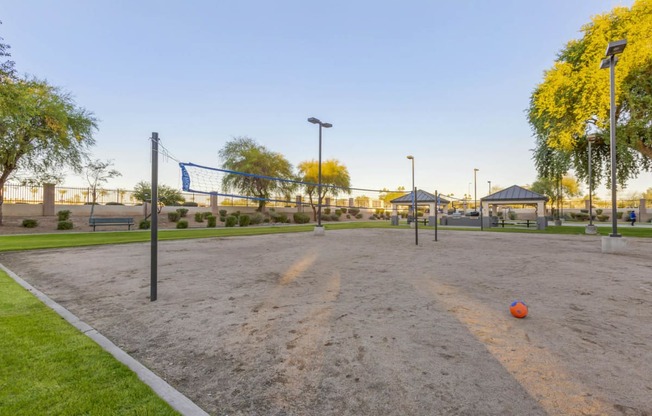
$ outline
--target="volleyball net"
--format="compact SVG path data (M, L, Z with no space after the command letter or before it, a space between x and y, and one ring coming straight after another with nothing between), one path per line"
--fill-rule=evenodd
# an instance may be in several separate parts
M318 204L318 192L319 184L290 179L248 173L198 165L193 163L179 162L181 173L183 191L216 196L218 205L259 205L262 201L267 206L313 206ZM322 183L322 206L337 208L356 208L391 209L391 200L409 193L409 191L396 191L355 188L345 188Z

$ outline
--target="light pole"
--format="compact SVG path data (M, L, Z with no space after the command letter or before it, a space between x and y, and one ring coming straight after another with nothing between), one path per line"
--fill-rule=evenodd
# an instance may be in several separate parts
M622 237L617 232L617 193L616 189L617 185L616 178L616 144L615 89L615 66L617 62L617 55L623 52L627 43L626 39L622 39L614 42L610 42L605 53L605 58L601 61L600 68L603 69L610 68L610 145L611 167L612 215L612 232L609 237Z
M488 182L488 195L491 194L491 182L490 180L486 181Z
M308 118L308 122L319 125L319 149L318 172L318 211L317 215L318 223L316 231L317 234L322 234L323 232L321 221L322 192L322 132L322 128L331 128L333 124L322 122L318 118L312 117Z
M477 180L476 182L477 177L477 173L479 170L478 168L474 168L474 211L478 212L477 211Z
M597 230L593 222L592 197L593 188L592 181L592 143L594 143L597 137L594 133L587 136L588 146L588 170L589 192L589 225L586 227L585 232L587 234L596 234Z
M415 231L415 242L418 246L418 227L417 212L416 201L417 203L416 189L414 183L414 157L408 154L407 159L411 160L412 168L412 196L413 194L412 203L412 219L414 223Z

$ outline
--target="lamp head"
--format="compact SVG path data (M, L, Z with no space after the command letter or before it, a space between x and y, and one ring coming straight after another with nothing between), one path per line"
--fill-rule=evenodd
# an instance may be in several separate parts
M412 155L408 155L407 158L407 159L414 160L414 157Z
M598 136L597 134L590 134L586 137L588 141L588 142L593 143L597 140Z
M327 128L331 128L332 126L332 124L330 123L320 123L322 127Z
M478 168L474 168L474 172L476 172L480 170Z
M311 117L307 119L307 121L313 124L321 124L320 120L317 119L313 117Z
M625 39L621 39L623 40L613 41L615 42L610 42L605 53L605 56L609 57L615 55L622 54L627 44L627 40Z

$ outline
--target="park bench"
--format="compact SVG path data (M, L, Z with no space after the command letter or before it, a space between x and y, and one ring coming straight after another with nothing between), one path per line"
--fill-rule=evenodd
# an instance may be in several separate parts
M423 222L424 225L427 225L428 223L428 218L424 218L426 217L422 218L418 218L418 222ZM407 222L408 226L412 221L414 221L412 216L407 216Z
M89 219L89 226L93 226L93 232L97 226L108 226L123 225L127 225L129 230L134 223L133 218L126 217L118 218L99 218L93 217Z
M500 219L495 222L494 225L499 225L504 228L506 226L504 225L513 226L526 226L528 229L530 226L537 227L537 223L538 224L536 220L508 220Z

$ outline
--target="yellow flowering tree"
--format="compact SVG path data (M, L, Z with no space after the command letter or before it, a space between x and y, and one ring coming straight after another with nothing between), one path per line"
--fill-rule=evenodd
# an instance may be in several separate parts
M543 82L536 87L530 98L528 120L533 129L536 140L534 159L539 175L546 178L559 179L570 169L574 170L580 180L585 181L588 175L587 146L587 132L597 132L598 139L592 146L594 184L599 184L602 178L606 179L609 187L610 157L609 141L610 121L610 70L600 70L599 65L609 42L627 38L627 48L619 57L616 69L617 168L617 182L624 187L629 178L635 177L642 171L652 171L652 0L636 0L631 8L617 7L610 12L592 17L590 22L581 28L582 38L568 42L551 68L545 72Z
M350 193L350 176L347 167L335 159L330 159L322 162L322 182L321 197L318 192L319 168L318 161L313 160L301 162L298 166L300 181L308 183L304 185L305 191L309 198L309 202L312 208L314 220L316 220L318 203L320 196L322 200L327 193L335 197L342 193Z

